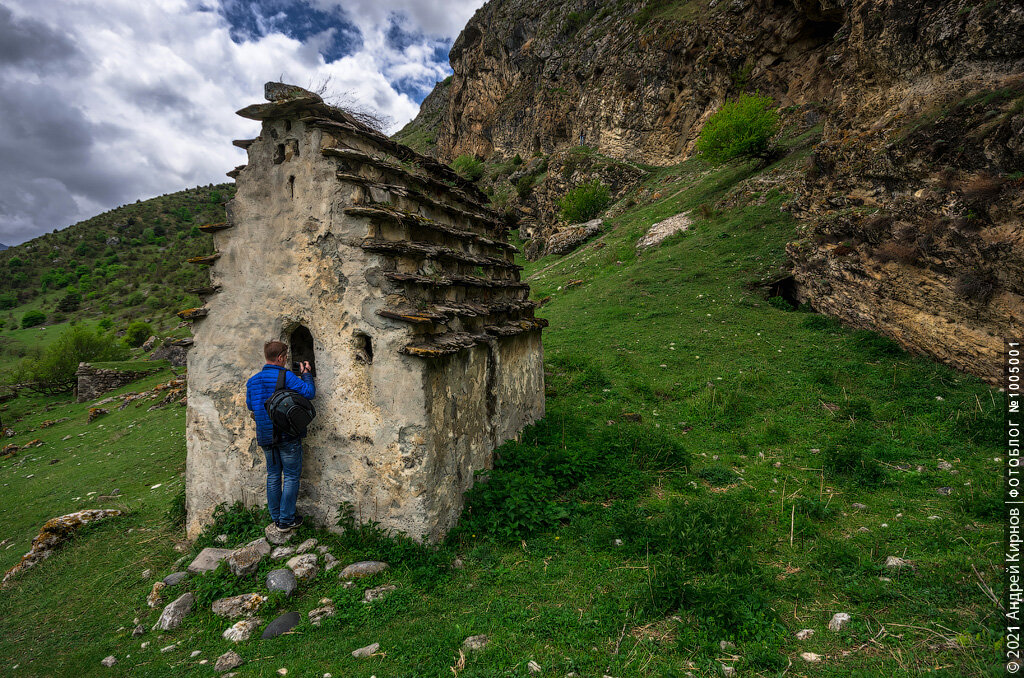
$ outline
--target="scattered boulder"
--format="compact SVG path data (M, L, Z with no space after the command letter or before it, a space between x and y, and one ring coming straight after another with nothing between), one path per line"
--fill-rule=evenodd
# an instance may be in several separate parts
M257 545L251 544L242 547L232 552L226 559L229 568L234 575L241 577L254 573L257 569L264 555L261 548ZM260 540L265 544L266 540ZM269 553L269 543L267 550Z
M315 548L317 544L317 539L313 538L310 538L300 544L295 550L296 555L307 553Z
M222 637L225 639L236 643L248 640L253 633L262 621L257 618L248 618L237 622L223 632Z
M387 584L389 585L383 585L369 589L364 592L363 601L365 603L370 603L383 598L389 593L397 588L395 585Z
M214 667L217 672L225 672L238 667L244 663L243 659L231 649L223 654L217 659Z
M371 576L388 569L389 565L385 562L381 561L359 561L345 567L339 575L339 579L356 579Z
M851 619L850 614L843 612L839 612L834 614L828 625L829 630L834 631L840 631Z
M911 562L902 558L895 556L888 556L885 562L885 567L889 569L896 569L909 568L913 566Z
M481 634L468 637L462 642L462 649L468 652L478 651L484 649L489 643L489 637L485 634Z
M154 347L158 339L155 335L150 335L146 340L141 347L143 352L147 352L151 351Z
M182 572L177 572L167 575L162 581L167 586L176 586L186 579L188 576L188 572L180 571Z
M233 553L233 549L227 549L208 547L203 549L187 568L187 572L194 574L199 574L215 570L221 562Z
M147 597L147 603L150 608L155 608L159 606L161 602L161 591L165 586L164 582L160 581L154 583L151 591Z
M137 624L134 628L132 632L132 637L139 637L145 633L145 629L142 624Z
M336 610L332 600L328 598L324 598L320 600L320 607L311 610L308 615L310 622L315 626L319 626L324 619L334 616Z
M295 611L282 614L272 621L264 630L261 636L262 639L270 639L275 638L289 631L299 624L301 620L300 614Z
M265 528L264 533L268 542L273 545L282 545L287 543L292 538L293 534L291 531L283 531L277 528L276 524L272 523Z
M567 227L556 232L547 237L545 247L544 254L565 255L575 250L586 241L600 233L603 221L598 218L587 222Z
M273 548L271 544L267 541L265 537L261 537L246 544L245 547L251 547L257 550L262 556L266 556L271 553Z
M283 568L270 571L266 578L266 587L271 592L283 592L285 596L289 596L293 593L297 586L297 582L295 574L290 568Z
M33 539L30 550L22 557L20 562L8 570L0 583L0 588L6 586L11 579L18 574L34 566L51 555L55 550L61 546L79 529L86 524L100 520L122 515L122 511L109 509L89 509L49 519L42 527L38 535Z
M101 660L101 664L106 667L110 667L114 666L117 662L116 658L111 655Z
M317 556L314 552L296 556L287 561L286 565L293 571L297 579L301 581L310 581L315 578L319 571L317 560Z
M270 555L271 559L276 560L288 558L296 554L296 548L292 546L279 546L274 548Z
M166 606L155 625L152 629L157 630L169 631L175 629L180 626L185 617L191 611L195 601L194 595L190 592L184 594Z
M351 654L354 658L365 658L371 656L377 652L380 647L379 643L371 643L373 644L352 651Z
M213 602L212 607L212 612L217 615L230 618L248 616L257 611L267 598L257 593L248 593L220 599Z
M325 571L329 572L338 566L340 562L333 554L329 553L324 553L324 559Z
M168 653L177 649L178 648L178 644L177 643L161 648L160 651L162 653Z

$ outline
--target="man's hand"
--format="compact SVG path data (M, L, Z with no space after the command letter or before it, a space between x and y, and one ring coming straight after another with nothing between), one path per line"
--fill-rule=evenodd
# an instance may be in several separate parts
M309 361L305 361L300 364L301 373L305 374L306 373L310 373L311 371L311 367Z

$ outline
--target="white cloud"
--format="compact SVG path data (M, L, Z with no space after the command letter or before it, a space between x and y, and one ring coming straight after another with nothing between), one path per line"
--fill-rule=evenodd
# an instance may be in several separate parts
M408 93L420 98L447 73L447 63L438 57L483 0L437 3L408 0L347 0L341 8L363 34L361 50L328 64L318 51L330 36L322 33L300 41L276 31L241 43L233 42L226 18L198 0L48 0L8 0L13 16L0 5L0 43L6 35L32 35L34 39L0 46L0 112L5 120L20 120L25 132L0 142L0 181L8 187L7 196L0 194L0 242L14 244L121 204L199 184L226 181L225 172L245 161L244 153L230 144L232 139L257 135L259 124L234 115L235 110L262 99L262 83L280 78L306 87L330 77L330 87L393 119L397 128L417 114L418 106ZM394 45L387 30L398 19L410 44ZM341 4L332 0L314 0L321 8Z

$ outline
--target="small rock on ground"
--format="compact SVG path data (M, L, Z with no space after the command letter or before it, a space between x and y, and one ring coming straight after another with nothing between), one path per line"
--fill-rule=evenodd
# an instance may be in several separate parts
M392 591L396 590L397 586L388 584L369 589L364 592L363 598L363 602L367 603L371 603L384 597Z
M688 212L683 212L656 223L650 227L645 235L638 241L636 246L638 249L649 248L661 243L666 238L676 233L688 230L692 222Z
M277 560L291 557L291 556L295 555L296 548L292 546L279 546L274 548L270 555L271 559Z
M252 634L260 624L262 620L255 618L248 618L237 622L223 632L222 637L227 640L237 643L246 641L250 638Z
M819 663L822 659L821 655L815 653L809 652L804 652L800 654L802 659L806 662L811 663Z
M385 570L389 567L386 562L378 561L359 561L345 567L339 575L339 579L354 579L371 576Z
M723 640L719 643L720 648L723 652L735 649L735 644L729 641Z
M363 658L371 656L378 651L380 647L379 643L373 643L373 644L360 648L351 652L351 655L355 658Z
M282 614L272 621L266 628L261 635L261 639L271 639L279 636L289 631L299 624L301 620L300 614L295 611Z
M212 612L218 616L233 617L247 616L257 610L266 601L266 597L256 593L250 593L215 600L212 605Z
M476 651L484 649L489 642L489 637L485 634L484 634L467 637L462 644L462 648L467 651Z
M330 571L338 566L340 562L333 554L329 553L324 553L324 559L325 571Z
M736 675L736 670L734 667L723 664L721 664L720 667L722 675L726 678L730 678Z
M314 552L296 556L287 561L286 565L293 571L297 579L301 581L309 581L315 578L318 573L317 556Z
M273 592L277 591L282 592L287 596L291 595L297 587L297 582L295 574L290 568L281 568L269 572L266 578L266 586L269 591Z
M217 659L214 667L217 672L225 672L243 665L242 657L232 650L229 650L223 654Z
M167 653L176 650L178 646L177 644L171 644L173 645L166 646L160 649L161 654L162 653Z
M203 549L187 568L188 573L198 574L215 570L221 561L229 556L234 550L208 547Z
M320 599L320 607L313 609L308 613L308 617L312 625L319 626L324 619L334 616L336 610L332 600L328 598Z
M540 673L542 670L541 666L534 660L529 660L527 667L530 673Z
M139 637L145 633L145 628L141 624L137 624L134 628L132 632L132 637Z
M188 577L188 573L183 571L181 572L176 572L168 575L162 580L165 586L175 586L179 584Z
M843 612L839 612L834 614L828 625L829 630L834 631L840 631L851 619L850 614Z
M167 631L173 630L180 626L184 618L191 610L196 599L192 593L185 593L174 601L166 606L153 629Z
M796 639L801 641L806 640L810 638L814 635L815 631L812 629L802 629L795 634Z
M888 556L885 562L885 567L891 569L900 569L910 567L912 567L912 562L896 556Z
M236 550L229 555L226 560L229 568L234 575L239 577L246 576L255 572L258 568L263 556L261 549L258 545L246 545Z
M298 554L303 554L310 551L315 548L318 542L316 538L310 538L303 542L296 548L295 552L298 556Z
M861 503L852 503L850 508L861 510L868 508L865 504Z
M118 662L114 656L109 656L101 660L101 664L106 667L111 667L113 666Z
M938 469L942 471L950 471L953 469L953 465L949 462L943 460L938 463Z

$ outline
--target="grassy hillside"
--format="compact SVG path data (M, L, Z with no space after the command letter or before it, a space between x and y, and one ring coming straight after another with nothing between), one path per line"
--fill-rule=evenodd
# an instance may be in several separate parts
M233 183L193 188L124 206L0 252L0 274L5 282L0 290L0 356L20 355L32 344L21 331L25 313L38 310L45 315L44 326L109 317L120 327L140 318L170 319L176 311L197 305L198 299L184 290L204 284L208 275L203 267L184 265L186 258L212 253L212 240L196 228L201 224L225 220L224 204L234 193Z
M978 380L912 356L876 335L846 330L822 316L766 298L759 284L778 273L795 226L773 181L797 164L811 139L767 172L745 165L714 169L695 161L657 171L601 236L567 257L528 263L526 271L546 318L547 417L504 448L489 481L472 490L460 526L437 551L383 540L370 529L334 535L303 528L296 540L316 535L343 564L371 556L388 559L393 568L346 590L333 573L321 573L290 600L273 599L260 618L298 609L304 620L293 633L271 641L250 640L235 646L220 637L230 623L209 613L209 599L261 589L267 562L255 578L238 581L220 572L183 583L205 602L176 632L149 632L159 613L144 602L154 580L175 567L180 532L167 515L182 484L184 409L131 407L86 425L86 407L24 396L0 410L18 432L15 444L39 437L45 445L0 463L0 480L12 501L4 502L1 561L13 565L44 519L84 507L128 507L130 515L86 529L64 550L22 576L0 596L0 656L15 675L210 676L212 659L232 648L246 659L238 675L354 676L653 676L718 675L723 662L745 676L999 676L999 617L983 588L1000 586L1000 396ZM634 244L652 223L687 210L696 223L653 250L638 253ZM233 545L253 538L262 523L235 511L189 549L190 557L222 531ZM339 613L318 629L304 617L324 596L333 598ZM360 602L364 588L393 583L398 589L373 605ZM462 653L462 640L477 633L491 636L486 650ZM380 654L356 661L351 650L379 641ZM853 619L838 633L825 627L837 611ZM901 570L884 567L889 555L910 561ZM148 632L139 639L129 635L137 617ZM822 655L820 664L803 661L801 651ZM99 660L113 653L119 663L109 670ZM39 431L44 418L68 420ZM794 639L800 629L814 629L810 640Z

